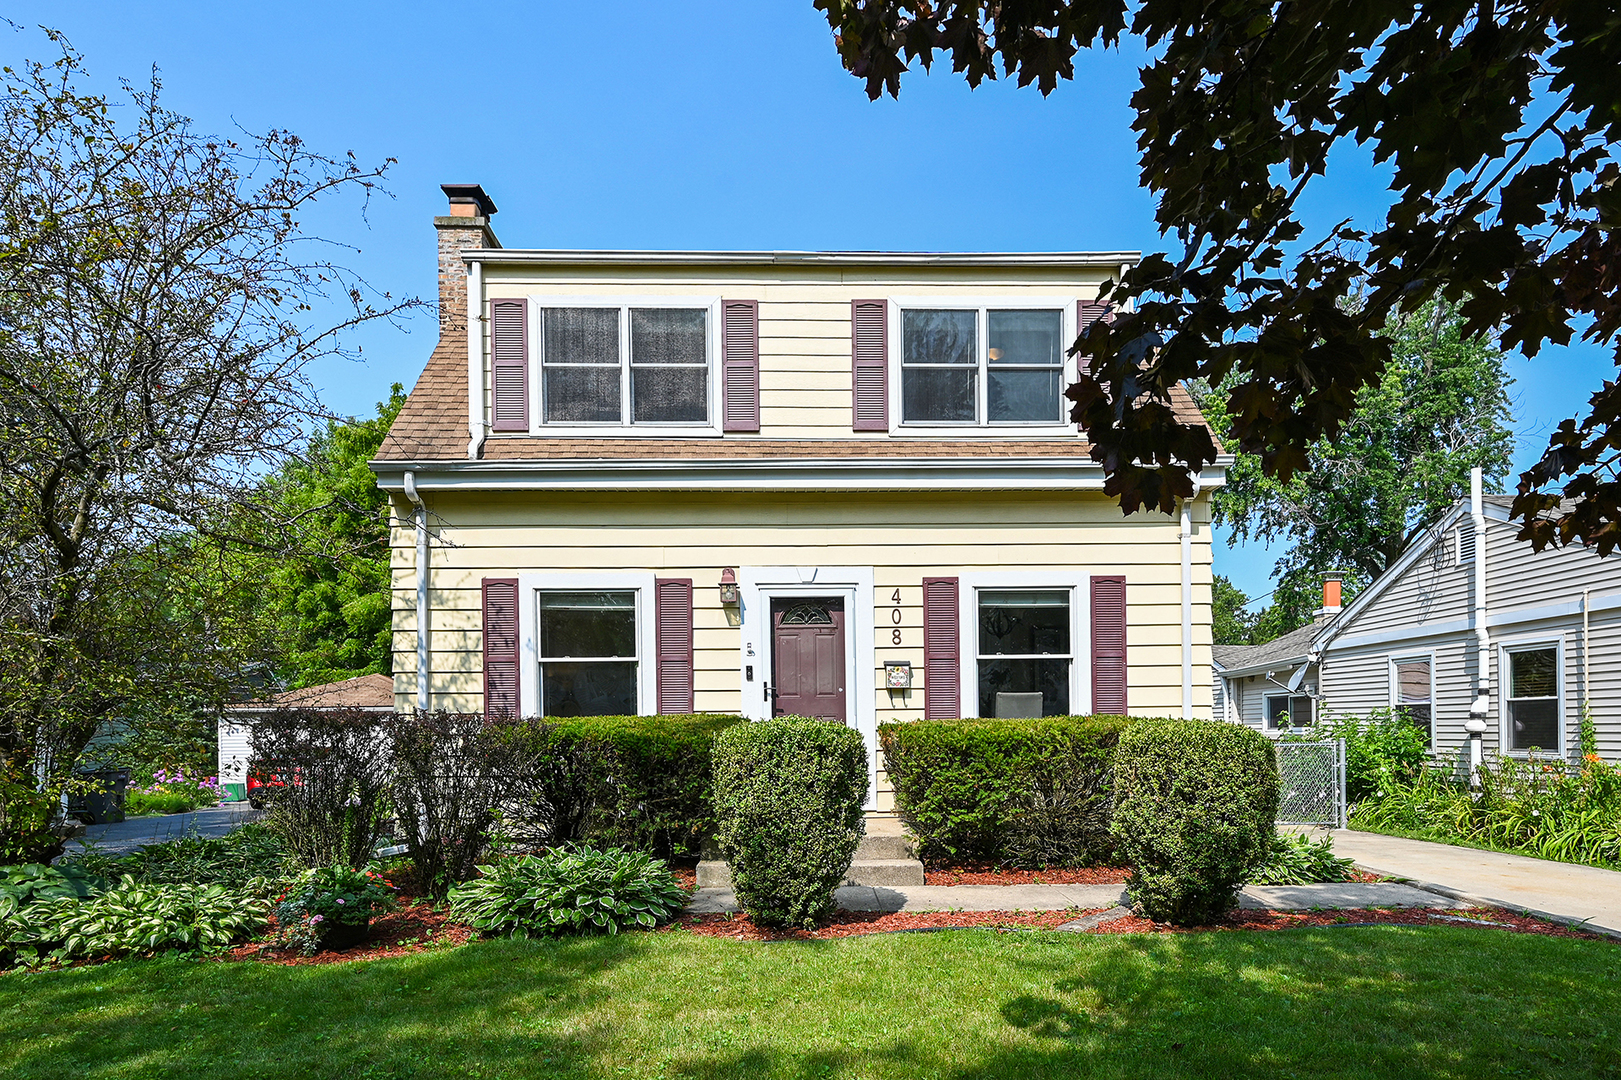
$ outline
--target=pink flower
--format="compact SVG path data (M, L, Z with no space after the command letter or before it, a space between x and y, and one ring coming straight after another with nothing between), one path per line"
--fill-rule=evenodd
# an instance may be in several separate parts
M317 914L311 918L312 925L322 922L324 920L324 916Z
M337 898L335 902L339 905L345 905L345 900L341 898Z

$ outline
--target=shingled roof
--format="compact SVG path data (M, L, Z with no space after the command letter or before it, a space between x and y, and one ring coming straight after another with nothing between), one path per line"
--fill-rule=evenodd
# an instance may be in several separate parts
M1260 645L1218 645L1213 648L1213 659L1220 668L1230 671L1276 663L1280 665L1304 660L1312 640L1326 625L1327 619L1319 619Z
M230 707L234 711L254 711L286 708L315 709L363 709L392 711L394 707L394 686L392 677L384 674L369 674L335 682L286 691L264 700L243 703Z

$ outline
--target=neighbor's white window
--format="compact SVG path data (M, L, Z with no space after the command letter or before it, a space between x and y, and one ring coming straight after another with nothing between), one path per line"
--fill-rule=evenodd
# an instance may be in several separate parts
M636 595L634 591L541 591L536 594L538 602L540 712L546 716L570 716L635 715L638 711L638 636L636 622Z
M1267 728L1276 730L1312 726L1314 717L1313 710L1313 699L1307 695L1270 695L1265 698Z
M709 309L702 307L625 307L543 307L539 309L539 350L543 423L558 425L702 425L710 423Z
M1394 695L1394 709L1424 731L1428 737L1432 733L1433 711L1432 665L1429 657L1400 659L1393 661L1392 684Z
M979 716L999 718L1069 715L1072 654L1071 590L983 590L978 591L977 672Z
M1063 389L1066 340L1063 309L903 308L901 314L900 415L902 424L953 425L1051 425L1064 423Z
M1508 748L1512 751L1540 750L1562 752L1560 729L1558 650L1553 644L1505 649L1504 659L1507 672L1506 714Z

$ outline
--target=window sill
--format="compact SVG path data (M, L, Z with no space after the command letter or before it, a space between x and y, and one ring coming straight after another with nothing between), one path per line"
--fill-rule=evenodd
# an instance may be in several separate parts
M960 438L1020 439L1029 438L1082 437L1082 433L1077 425L1009 424L991 425L963 424L959 425L941 424L929 425L905 422L891 425L889 433L892 437L937 438L945 437Z
M661 439L684 438L720 438L724 433L718 426L704 425L663 426L647 425L598 425L578 426L546 425L533 428L528 431L491 431L487 437L491 439L514 438L654 438Z

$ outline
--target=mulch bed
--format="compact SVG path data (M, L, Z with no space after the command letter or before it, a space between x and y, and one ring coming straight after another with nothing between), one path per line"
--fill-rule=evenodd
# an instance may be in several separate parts
M1088 933L1178 933L1224 931L1268 931L1315 927L1386 925L1435 926L1477 926L1484 924L1513 932L1598 940L1614 940L1606 935L1576 929L1561 923L1490 907L1444 910L1413 908L1340 909L1312 911L1235 910L1217 925L1183 928L1155 923L1146 918L1127 916L1104 924Z
M406 898L399 911L374 919L365 942L342 951L325 951L306 957L294 951L276 949L271 942L255 942L233 947L222 958L229 961L253 961L284 965L314 965L394 957L436 948L463 944L473 935L470 927L450 920L447 912L437 909L427 900Z
M925 884L932 886L979 885L1011 885L1124 884L1129 870L1125 867L1047 868L1039 870L1022 870L986 864L967 863L952 865L925 865Z

